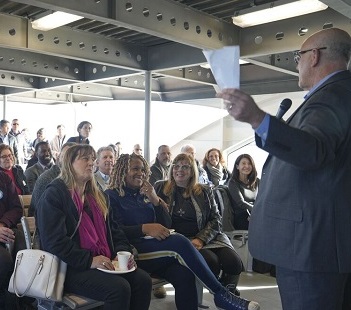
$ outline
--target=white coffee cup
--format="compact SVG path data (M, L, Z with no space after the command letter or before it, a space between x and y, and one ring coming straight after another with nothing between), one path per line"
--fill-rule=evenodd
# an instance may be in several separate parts
M131 255L131 253L127 251L119 251L118 253L117 251L117 256L119 264L119 270L128 270L128 262Z

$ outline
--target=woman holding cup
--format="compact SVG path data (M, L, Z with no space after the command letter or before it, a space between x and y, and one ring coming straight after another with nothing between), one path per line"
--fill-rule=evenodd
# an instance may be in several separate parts
M99 190L93 177L94 173L93 166L96 154L93 148L85 143L69 147L65 152L59 177L50 183L38 203L36 211L36 220L41 246L45 250L57 256L67 264L67 270L65 282L65 291L73 293L104 302L104 309L135 310L145 310L149 307L151 296L151 279L149 275L139 268L134 271L120 274L107 273L99 270L113 271L118 251L126 251L132 253L133 249L123 233L116 224L111 225L111 213L107 197ZM128 270L136 266L132 255L128 256Z

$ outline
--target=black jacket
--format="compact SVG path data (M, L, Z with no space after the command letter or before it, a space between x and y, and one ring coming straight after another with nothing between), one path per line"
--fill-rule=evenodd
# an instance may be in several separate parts
M206 185L202 185L203 189L202 193L199 195L191 197L196 212L197 220L199 231L195 237L203 241L205 246L203 247L207 247L226 246L232 248L231 242L228 238L222 231L222 226L221 217L217 205L214 198L213 191L210 187ZM160 181L155 184L155 188L157 195L161 198L168 204L172 206L173 202L163 193L163 191L166 181ZM172 208L171 206L169 216L171 217L172 212Z
M71 240L73 234L78 223L79 217L78 211L64 182L60 179L56 179L50 183L38 202L36 210L36 224L40 238L41 248L57 256L65 262L70 267L80 270L86 270L90 268L93 258L91 252L80 247L79 231L78 230ZM132 248L123 232L116 223L112 223L112 211L109 207L109 214L106 220L107 235L107 239L112 255L111 259L115 257L118 251L127 251L132 252Z

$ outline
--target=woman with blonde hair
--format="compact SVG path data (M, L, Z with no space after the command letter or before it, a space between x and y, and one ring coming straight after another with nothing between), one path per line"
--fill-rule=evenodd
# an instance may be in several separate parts
M230 173L227 169L225 165L225 161L222 154L220 150L216 148L211 148L211 149L207 151L203 160L203 167L204 169L207 173L209 180L216 186L220 184L224 184L230 177Z
M138 263L141 268L166 279L175 287L175 301L178 310L198 310L198 305L194 274L214 295L214 301L217 307L227 310L256 310L260 308L258 304L238 297L233 294L218 281L199 252L185 236L170 231L171 221L169 214L169 207L156 193L154 188L148 181L150 173L149 165L143 157L134 153L130 154L122 154L116 162L110 180L109 189L105 192L109 195L115 222L119 224L138 251ZM198 182L196 173L190 182Z
M111 224L111 214L108 199L98 188L93 174L93 165L97 154L90 145L80 144L69 147L65 152L59 177L49 184L38 203L36 211L36 221L41 245L43 249L57 256L68 264L65 282L65 291L73 293L104 302L104 309L147 310L149 306L151 297L151 279L149 275L139 268L131 272L120 274L111 274L104 271L114 271L114 265L112 261L117 260L117 251L127 251L132 252L133 248L129 243L124 234L115 223ZM129 263L129 269L136 267L132 254Z
M230 285L231 291L235 293L240 274L243 269L242 261L234 249L228 237L223 233L221 219L217 205L214 199L212 188L206 185L198 183L197 172L197 167L194 158L186 154L179 154L174 158L173 163L170 169L169 180L158 182L155 186L156 193L169 205L169 214L172 222L171 227L188 238L194 246L205 259L213 273L218 277L222 271L220 281L225 286ZM237 290L235 294L240 294Z

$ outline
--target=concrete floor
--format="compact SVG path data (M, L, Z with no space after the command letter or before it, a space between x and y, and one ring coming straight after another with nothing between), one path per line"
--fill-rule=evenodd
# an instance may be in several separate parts
M241 275L238 288L241 293L241 297L258 302L261 306L261 310L281 310L282 308L278 290L275 278L267 275L264 275L253 272L245 272ZM174 288L170 285L166 285L167 297L164 299L157 299L152 296L150 310L176 310L174 302ZM203 305L208 306L207 310L218 310L214 304L212 295L205 289L203 296Z

